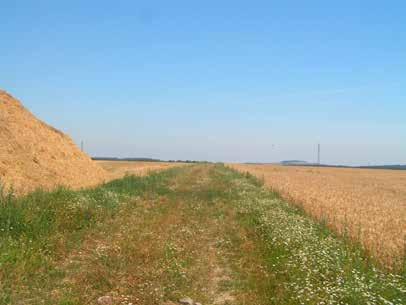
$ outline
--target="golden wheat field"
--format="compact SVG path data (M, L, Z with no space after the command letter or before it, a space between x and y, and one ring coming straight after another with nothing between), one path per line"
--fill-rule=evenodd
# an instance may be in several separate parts
M232 168L253 174L263 180L267 186L278 192L287 199L303 207L306 212L318 219L326 222L328 226L340 234L348 236L354 240L360 242L369 253L389 268L395 268L404 263L406 248L406 171L335 168L301 167L291 166L229 164Z
M99 165L107 172L109 176L109 180L122 178L126 175L134 175L141 176L146 175L152 172L157 171L163 170L178 166L185 165L184 163L172 162L152 162L130 161L94 161Z

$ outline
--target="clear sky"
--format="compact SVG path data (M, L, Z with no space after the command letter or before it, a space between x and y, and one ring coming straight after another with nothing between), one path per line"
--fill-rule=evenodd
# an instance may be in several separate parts
M40 118L71 135L78 144L83 138L87 152L91 155L153 157L168 159L196 159L216 161L251 161L272 162L289 159L315 161L317 142L322 146L322 162L347 164L406 163L406 2L402 1L163 1L66 1L15 0L0 2L0 87L17 97Z

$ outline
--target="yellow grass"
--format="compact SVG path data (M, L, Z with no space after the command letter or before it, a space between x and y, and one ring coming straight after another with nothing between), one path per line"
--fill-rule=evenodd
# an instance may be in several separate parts
M102 168L108 172L109 176L109 180L121 178L126 175L134 175L141 176L146 175L152 172L157 171L168 169L172 167L184 165L186 163L165 162L149 162L127 161L96 161Z
M320 220L326 221L329 227L341 234L344 234L361 243L367 251L389 268L401 267L404 262L406 250L406 171L355 169L323 168L311 167L290 167L270 165L254 165L232 164L230 166L240 171L249 172L264 180L265 184L293 202L302 206L307 213Z

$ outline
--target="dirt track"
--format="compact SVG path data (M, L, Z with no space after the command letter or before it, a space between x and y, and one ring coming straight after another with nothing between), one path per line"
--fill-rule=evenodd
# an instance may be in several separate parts
M0 234L0 304L88 305L180 305L179 299L187 296L204 305L253 304L257 305L372 304L406 304L405 286L401 276L383 273L368 262L361 253L341 240L263 187L259 181L248 175L241 175L221 165L197 165L172 169L141 177L126 177L87 191L74 192L65 190L57 193L24 198L22 204L1 205L0 223L5 233Z

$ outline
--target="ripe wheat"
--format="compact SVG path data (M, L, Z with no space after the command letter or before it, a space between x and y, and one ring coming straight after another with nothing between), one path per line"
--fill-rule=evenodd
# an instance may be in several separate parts
M405 258L406 246L406 171L354 169L323 168L309 167L289 167L269 165L252 165L232 164L231 167L240 171L249 172L264 180L265 184L281 194L285 198L301 206L307 213L324 222L331 228L340 234L348 237L355 241L360 242L367 251L380 262L390 269L402 268Z

